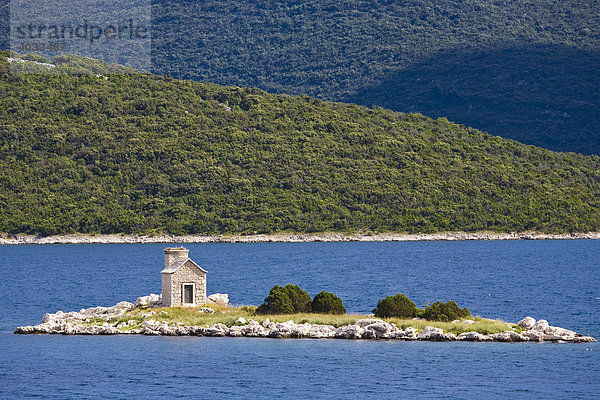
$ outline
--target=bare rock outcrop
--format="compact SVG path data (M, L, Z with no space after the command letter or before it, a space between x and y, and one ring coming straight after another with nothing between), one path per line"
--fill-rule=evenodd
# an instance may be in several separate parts
M491 339L494 341L503 342L520 342L527 341L530 339L529 338L514 331L507 331L509 330L491 335Z
M563 342L571 342L578 343L594 341L594 337L584 336L579 334L571 330L549 325L548 321L544 320L539 320L537 321L531 317L527 317L517 323L523 330L521 335L531 341L535 341L540 342L544 341Z
M229 302L228 294L224 294L218 293L217 294L213 294L208 296L207 299L207 305L211 305L212 304L220 306L227 306Z
M429 326L427 326L416 336L419 340L442 341L450 341L457 340L456 334L448 333L444 333L442 329Z
M136 299L135 304L134 302L135 307L146 307L150 306L161 305L162 301L162 295L158 295L153 293L146 296L143 296Z
M457 340L462 341L491 341L492 339L489 335L485 335L477 332L471 331L469 332L465 332L458 335Z
M523 329L530 329L535 325L536 321L535 319L529 316L526 317L518 322L518 325Z

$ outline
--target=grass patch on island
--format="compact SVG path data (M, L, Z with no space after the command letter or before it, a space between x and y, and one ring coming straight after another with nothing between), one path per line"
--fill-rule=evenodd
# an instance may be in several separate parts
M292 320L296 323L306 323L322 325L330 325L337 327L353 324L360 319L369 318L376 318L361 314L348 314L338 315L307 313L290 314L258 315L254 314L254 306L210 306L216 311L212 314L199 312L202 307L165 307L141 309L136 309L121 317L122 320L134 319L138 321L151 319L171 324L176 324L180 323L186 326L211 326L221 322L231 328L240 317L248 320L252 319L261 323L267 319L273 322L284 322ZM457 335L464 332L474 331L483 334L493 334L514 328L519 331L518 326L502 321L475 317L473 323L467 323L461 322L457 323L433 321L418 319L380 318L385 321L396 324L397 328L404 329L410 327L421 330L429 326L443 329L447 333L453 333ZM151 310L154 314L143 319L142 314L148 314Z

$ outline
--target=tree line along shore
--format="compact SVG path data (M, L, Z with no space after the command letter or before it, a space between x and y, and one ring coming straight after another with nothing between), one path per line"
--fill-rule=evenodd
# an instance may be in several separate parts
M5 234L0 237L0 245L33 244L107 244L130 243L251 243L274 242L365 242L388 241L454 241L477 240L565 240L600 239L600 232L553 234L531 232L511 233L481 232L446 232L426 234L392 233L359 234L341 233L330 233L311 234L293 233L245 235L186 235L182 236L165 234L154 235L100 234L96 235L76 234L43 236L35 235L19 235Z

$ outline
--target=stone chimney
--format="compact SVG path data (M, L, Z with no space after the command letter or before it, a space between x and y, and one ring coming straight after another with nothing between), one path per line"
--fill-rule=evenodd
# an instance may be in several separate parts
M172 264L185 261L188 257L189 250L183 247L176 248L164 248L165 260L165 269L168 269Z

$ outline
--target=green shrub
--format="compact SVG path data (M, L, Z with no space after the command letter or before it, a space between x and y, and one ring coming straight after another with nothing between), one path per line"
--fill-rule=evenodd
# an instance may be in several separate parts
M434 302L431 306L427 305L426 304L425 309L422 315L425 319L435 321L444 321L446 322L458 319L462 319L467 318L471 316L470 311L466 308L461 309L454 301L451 300L446 303L438 301Z
M310 312L311 310L311 298L309 294L296 285L288 284L283 287L276 285L271 289L268 297L264 301L256 310L256 314L288 314Z
M346 310L341 299L334 294L324 291L320 291L314 298L312 302L312 312L326 314L346 314Z
M241 311L246 312L252 314L256 312L257 307L252 305L250 306L242 306L240 307Z
M389 296L379 301L376 308L372 310L376 317L385 318L390 317L407 318L411 318L415 316L417 311L416 305L408 297L401 293L394 296Z
M283 290L283 288L276 284L270 291L269 295L265 298L264 303L259 306L256 310L256 314L290 314L294 313L294 308L291 301L289 297Z
M309 294L297 285L288 284L283 287L283 292L287 294L290 300L295 313L307 313L311 312L311 298Z

